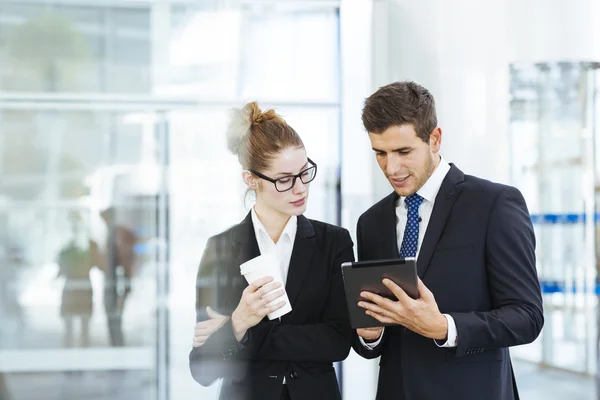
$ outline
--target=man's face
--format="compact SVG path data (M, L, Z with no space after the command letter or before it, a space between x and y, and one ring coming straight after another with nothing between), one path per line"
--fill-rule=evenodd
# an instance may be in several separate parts
M440 128L436 127L431 133L429 143L425 143L422 139L418 137L412 124L404 124L390 127L380 134L369 133L370 141L380 167L398 195L407 196L415 193L425 184L439 163L439 154L442 133Z

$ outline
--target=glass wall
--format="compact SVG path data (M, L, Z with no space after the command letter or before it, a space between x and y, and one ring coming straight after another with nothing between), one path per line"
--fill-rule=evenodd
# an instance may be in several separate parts
M597 175L594 145L598 140L595 121L597 64L564 62L511 66L511 160L513 181L523 192L530 208L537 238L537 267L544 296L545 324L541 337L531 345L510 349L517 357L568 370L593 374L596 370L597 328L597 252L595 248L596 222L594 189Z
M319 176L312 186L307 216L334 223L338 221L339 160L339 21L337 7L330 4L273 2L165 1L113 2L5 0L0 7L0 310L0 389L15 399L70 398L121 399L216 398L218 387L202 388L191 379L187 364L195 322L194 285L197 267L207 238L241 220L252 205L245 202L238 161L226 151L224 134L229 108L257 98L263 107L275 107L301 135L311 158L319 164Z
M87 93L109 92L128 93L149 93L152 89L152 65L151 6L121 6L114 2L112 7L94 6L88 1L73 2L63 1L39 2L26 1L4 1L0 10L0 57L3 66L0 75L0 89L6 91L29 92L64 92Z

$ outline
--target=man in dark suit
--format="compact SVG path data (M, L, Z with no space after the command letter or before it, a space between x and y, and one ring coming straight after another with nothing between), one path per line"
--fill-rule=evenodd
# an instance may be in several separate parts
M535 236L524 198L517 189L463 174L457 167L446 162L439 154L443 134L437 123L434 99L425 88L412 82L399 82L382 87L365 101L362 118L380 167L395 190L360 216L357 231L358 259L366 260L417 256L420 298L415 301L393 282L383 281L396 295L395 302L365 291L362 295L367 300L359 303L372 318L387 326L359 329L352 346L360 355L369 359L381 356L377 400L436 400L440 399L507 400L518 398L508 347L529 343L536 339L543 326L542 300L535 262Z

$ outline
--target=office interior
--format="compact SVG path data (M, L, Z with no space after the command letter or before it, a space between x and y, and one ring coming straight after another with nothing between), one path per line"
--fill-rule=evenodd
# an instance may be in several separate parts
M375 161L360 116L364 99L380 86L397 80L413 80L428 88L436 98L439 124L445 133L441 154L467 173L518 187L526 198L537 237L537 267L545 304L545 327L535 342L510 349L522 399L597 399L598 341L600 162L600 2L593 0L507 0L492 2L465 0L5 0L0 3L0 384L0 399L28 400L71 399L218 399L219 383L205 389L193 380L187 367L195 320L194 300L197 269L207 238L240 221L250 210L236 157L227 152L225 132L230 108L255 99L265 108L274 108L297 130L320 171L312 186L306 216L346 227L353 235L359 215L391 191ZM354 353L336 367L344 400L374 399L379 361L362 359ZM135 260L108 275L88 262L98 249L105 249L114 223ZM65 288L78 287L77 297L65 296Z

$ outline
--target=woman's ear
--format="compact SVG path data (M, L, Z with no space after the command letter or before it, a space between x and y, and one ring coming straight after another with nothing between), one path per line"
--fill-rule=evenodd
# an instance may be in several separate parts
M258 189L257 179L255 177L250 171L246 170L245 169L242 173L242 177L244 181L250 190L254 190Z

